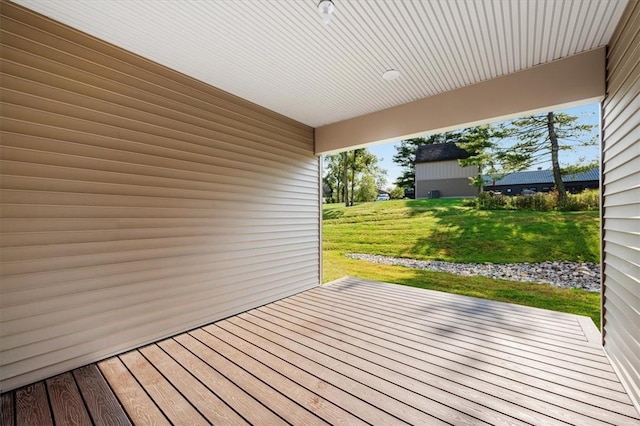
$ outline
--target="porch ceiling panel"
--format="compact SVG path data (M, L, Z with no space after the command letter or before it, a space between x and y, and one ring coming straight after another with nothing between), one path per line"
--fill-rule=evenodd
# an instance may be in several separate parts
M336 8L332 22L325 27L316 11L317 0L241 1L182 1L102 0L82 1L60 0L15 0L20 4L154 61L304 123L316 127L385 109L473 84L606 45L628 0L600 0L436 1L334 0ZM401 72L401 78L391 82L381 79L382 72L393 68Z

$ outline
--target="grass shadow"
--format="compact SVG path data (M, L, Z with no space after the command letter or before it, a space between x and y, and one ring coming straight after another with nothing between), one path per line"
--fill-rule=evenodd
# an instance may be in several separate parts
M324 208L323 211L323 220L334 219L338 219L344 215L344 210L343 210L336 208Z
M580 212L541 212L521 210L506 210L484 211L460 207L459 200L451 200L451 204L437 203L408 203L413 215L428 214L436 224L434 229L415 239L415 243L403 255L407 257L422 258L447 259L451 257L477 263L487 262L500 263L520 262L524 259L537 259L587 261L595 262L600 254L592 253L593 241L598 238L597 231L585 226L578 226L580 219L591 220L592 214ZM497 259L495 253L500 253L502 257Z

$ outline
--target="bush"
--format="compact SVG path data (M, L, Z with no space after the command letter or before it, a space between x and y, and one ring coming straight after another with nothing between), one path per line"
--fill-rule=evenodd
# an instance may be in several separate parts
M537 193L532 195L519 195L511 197L508 202L508 207L515 209L523 209L541 211L550 211L557 207L557 195L552 193Z
M589 190L589 189L577 194L567 194L567 199L563 204L558 206L558 209L562 211L581 211L598 210L600 206L600 194L598 190Z
M484 192L474 199L473 203L463 204L470 206L474 206L478 209L483 210L513 209L520 210L549 211L553 210L568 211L579 211L598 210L600 203L600 196L598 190L586 190L578 194L567 194L567 198L563 203L559 203L557 190L547 193L538 193L531 195L522 195L512 196L496 195L489 192Z
M507 206L508 201L508 197L500 194L494 194L486 191L479 194L476 198L476 208L482 210L492 210L501 209Z

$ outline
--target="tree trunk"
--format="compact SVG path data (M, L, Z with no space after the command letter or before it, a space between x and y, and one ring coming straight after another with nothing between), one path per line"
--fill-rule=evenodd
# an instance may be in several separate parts
M345 206L349 206L348 189L348 152L346 151L342 153L343 157L343 163L344 167L343 172L343 199L345 203Z
M354 194L355 180L355 176L356 160L357 154L356 150L353 150L353 161L352 165L351 182L351 194L350 205L353 206L354 202Z
M566 191L562 179L560 167L558 158L559 148L557 135L555 131L555 116L553 112L549 112L547 115L547 122L549 137L551 145L551 158L553 174L555 186L558 192L558 200L559 204L563 204L566 199Z

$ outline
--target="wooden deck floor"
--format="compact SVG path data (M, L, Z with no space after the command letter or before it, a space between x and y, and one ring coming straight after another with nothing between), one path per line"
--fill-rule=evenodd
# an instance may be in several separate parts
M255 424L259 425L374 424L378 425L495 424L590 424L638 425L640 420L601 349L598 333L591 321L581 317L525 307L349 278L309 291L127 353L2 395L1 425L72 424Z

